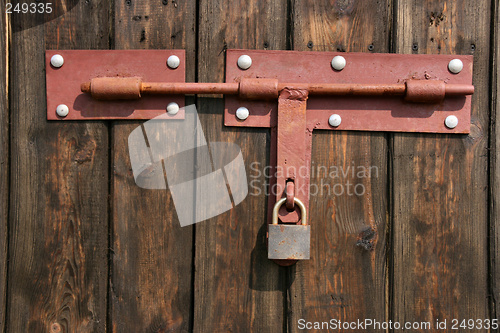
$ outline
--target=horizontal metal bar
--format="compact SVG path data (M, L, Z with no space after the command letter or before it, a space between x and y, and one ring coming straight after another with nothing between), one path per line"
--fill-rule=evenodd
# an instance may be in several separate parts
M346 96L350 95L361 96L405 96L408 90L406 84L325 84L306 84L284 83L277 85L280 91L286 88L303 89L308 90L309 95L339 95ZM457 96L472 95L474 92L474 85L454 84L445 85L445 96Z
M142 82L140 78L96 78L81 85L82 92L91 94L94 98L104 100L137 99L144 95L194 94L227 94L234 95L238 94L243 97L251 96L252 99L267 99L271 96L276 95L285 88L302 89L307 90L310 95L355 96L405 96L409 101L418 102L437 102L447 96L461 96L474 94L474 86L463 84L446 84L442 81L432 80L408 80L407 83L389 84L344 84L340 83L324 84L280 83L266 82L266 88L265 93L259 89L260 85L259 79L245 79L245 82L251 82L244 87L250 87L251 91L242 91L241 83L199 83L159 82Z
M285 88L302 89L307 90L310 95L345 95L368 96L404 96L406 92L406 88L405 84L373 84L369 85L363 84L311 84L289 83L280 83L278 87L280 91Z
M173 94L238 94L239 88L239 83L166 83L144 83L143 81L141 88L141 93L144 94L158 95Z

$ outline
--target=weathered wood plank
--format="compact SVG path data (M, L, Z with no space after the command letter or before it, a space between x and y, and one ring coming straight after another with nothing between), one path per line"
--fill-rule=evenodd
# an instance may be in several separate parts
M8 59L8 32L7 28L8 24L8 16L2 12L0 15L0 45L2 45L2 51L0 57L0 332L4 330L6 310L5 305L6 305L7 269L8 229L8 214L9 180L9 118L8 95L8 69L7 65ZM0 7L5 9L5 0L0 0Z
M24 14L12 14L12 28L10 67L11 147L10 240L7 328L9 332L106 332L108 222L108 151L107 128L103 122L46 122L45 71L45 49L84 48L107 48L109 33L108 28L109 10L107 1L81 2L61 17L47 23L32 21L43 17Z
M477 319L488 318L488 251L487 247L488 167L489 89L490 1L474 1L470 0L429 2L416 1L397 1L395 44L395 53L474 54L474 71L473 82L476 89L473 98L471 132L468 136L417 134L395 134L393 140L393 155L394 249L394 267L393 304L394 320L399 322L428 321L434 325L437 320L447 320L449 330L452 319Z
M134 182L128 150L128 138L131 132L143 123L138 121L130 122L117 121L113 123L113 160L113 216L112 266L110 310L113 332L144 332L189 331L192 327L192 270L193 258L192 251L193 231L192 227L181 227L177 218L171 194L168 190L148 190L140 188ZM143 49L153 48L186 50L186 76L188 81L194 81L195 71L195 21L196 9L195 1L162 1L150 2L149 1L116 1L115 32L114 44L117 49Z
M500 130L498 122L500 118L500 80L499 78L500 72L500 5L497 1L492 9L493 20L492 33L494 34L491 47L493 48L492 67L492 90L491 101L492 105L491 124L491 145L492 149L490 152L491 156L490 177L490 213L490 264L491 270L490 285L492 293L490 297L491 302L492 318L496 318L500 312L500 305L497 300L500 300L500 284L498 278L500 275Z
M331 319L351 322L367 318L382 321L388 316L386 290L388 279L386 234L388 229L389 215L387 183L387 145L384 133L366 133L315 131L313 137L310 208L311 238L311 260L299 263L289 271L290 288L288 297L289 307L288 328L290 332L299 332L303 325L299 320L310 322L327 322ZM332 5L331 1L293 1L292 13L293 26L292 45L297 50L367 52L388 52L392 18L390 1L371 2L337 1ZM333 177L334 170L344 170L348 176ZM360 175L359 170L367 170ZM356 171L353 177L352 168ZM365 331L373 331L367 327Z
M269 130L223 127L224 101L219 98L198 98L198 113L208 142L224 141L237 143L241 148L246 167L248 182L255 180L246 199L230 211L196 225L195 292L195 332L219 332L223 331L244 332L279 332L283 327L284 270L267 259L266 235L267 229L267 197L264 192L266 179L262 173L264 167L268 165L269 143ZM286 49L286 1L262 2L253 0L244 2L201 0L199 8L199 35L198 66L200 82L224 82L224 49L229 48L270 49Z

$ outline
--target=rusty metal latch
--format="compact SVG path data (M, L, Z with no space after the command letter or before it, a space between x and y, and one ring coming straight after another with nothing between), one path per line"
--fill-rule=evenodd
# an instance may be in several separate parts
M399 84L344 84L340 83L322 84L279 83L277 79L249 78L241 78L240 83L178 83L144 82L138 77L129 78L113 77L104 77L102 78L95 78L88 82L82 83L81 88L82 92L91 94L94 99L102 100L138 99L145 95L205 94L215 94L238 95L241 99L258 100L266 100L277 99L280 92L286 89L290 89L307 91L308 95L329 96L378 96L382 97L393 96L404 96L405 101L424 103L440 103L448 96L463 96L473 94L475 88L471 85L459 84L447 84L443 81L437 80L419 80L411 79Z
M271 165L273 169L270 185L278 190L269 197L269 207L275 207L268 215L269 230L268 234L269 258L282 265L290 265L301 259L309 259L310 227L307 218L309 203L309 172L311 160L312 131L316 129L448 133L469 133L470 127L471 95L475 92L472 83L472 56L371 54L353 53L234 50L227 50L225 83L184 83L184 54L182 50L160 51L47 51L47 116L49 120L118 119L149 119L165 113L166 105L160 95L170 95L169 100L175 99L177 108L183 105L181 97L186 94L226 94L225 126L271 127ZM65 72L80 69L68 80ZM182 119L183 113L172 112L172 117ZM87 72L81 72L87 66L96 66ZM50 62L57 56L58 62ZM285 172L275 173L278 168Z

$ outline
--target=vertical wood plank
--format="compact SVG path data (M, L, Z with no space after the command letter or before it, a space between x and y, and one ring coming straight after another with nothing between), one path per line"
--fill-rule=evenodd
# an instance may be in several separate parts
M109 33L108 29L109 9L106 1L81 2L59 18L47 23L32 21L43 16L16 14L11 15L13 31L11 41L10 73L11 145L10 244L7 332L105 332L106 328L108 203L108 151L107 128L102 122L47 122L46 117L45 66L45 49L94 48L107 48Z
M288 328L290 332L300 332L304 322L327 322L331 319L349 322L368 319L384 321L388 315L387 308L386 284L388 280L387 243L388 218L389 214L387 183L387 145L384 133L366 133L315 131L313 137L310 208L311 238L311 260L300 262L289 270L291 285L288 298L289 306ZM292 1L293 34L292 38L293 48L297 50L365 52L389 52L392 13L391 1L364 2L356 1L314 1ZM333 170L344 170L348 176L332 177ZM359 170L368 170L360 178ZM366 331L374 330L367 326ZM352 168L356 171L353 177Z
M126 122L118 121L113 123L112 140L113 149L112 158L113 167L112 198L113 205L112 258L110 313L114 332L146 332L189 331L192 327L192 248L193 232L192 227L180 227L170 192L166 190L148 190L140 188L134 182L128 150L128 138L131 132L145 122L141 121ZM195 1L115 1L115 49L186 49L186 81L194 81L195 69L195 18L196 8Z
M452 1L426 2L416 1L397 1L395 51L399 53L456 54L474 54L474 79L475 91L472 101L471 133L467 135L395 134L393 139L394 247L394 320L401 322L409 321L430 322L433 326L437 320L447 320L449 326L452 319L488 319L488 251L487 247L488 171L489 87L490 8L491 1Z
M4 332L6 308L7 266L8 234L7 230L8 222L8 214L9 182L8 178L9 166L9 118L8 95L8 68L7 64L8 58L8 16L3 11L0 15L0 45L2 45L2 51L0 57L0 331ZM0 3L1 8L5 8L5 1L1 0Z
M500 284L498 280L500 273L500 227L499 223L500 219L500 130L498 123L500 108L500 82L499 78L500 72L500 6L499 2L494 2L494 6L492 9L493 20L492 33L494 34L492 39L493 43L492 48L492 91L491 140L491 145L492 149L490 152L491 156L490 177L490 213L490 264L491 270L490 285L492 293L491 298L491 302L492 318L498 318L496 317L500 312L500 304L497 303L500 298Z
M267 258L266 236L267 228L267 197L264 192L266 179L262 173L268 163L270 130L224 127L223 122L224 101L220 98L198 98L198 113L208 142L233 142L241 147L249 182L255 180L255 188L249 187L248 197L235 208L215 218L196 224L195 293L195 332L220 332L224 331L241 332L281 332L283 327L283 270ZM286 0L264 2L252 0L246 2L221 0L214 1L200 0L199 11L199 35L198 66L200 82L224 82L225 64L223 51L227 48L271 49L286 49Z

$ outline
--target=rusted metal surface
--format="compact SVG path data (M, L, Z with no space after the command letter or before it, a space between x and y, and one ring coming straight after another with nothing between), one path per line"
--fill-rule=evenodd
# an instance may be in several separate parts
M322 84L281 83L274 79L252 78L241 78L241 82L237 83L183 83L143 82L141 78L131 77L105 77L93 79L89 82L82 83L81 92L90 93L93 98L101 100L139 99L144 95L198 94L220 94L233 95L238 94L241 99L256 100L273 100L277 98L280 92L287 88L292 88L298 90L307 90L309 95L330 96L356 96L373 97L404 96L406 101L432 104L440 102L447 96L461 96L473 94L475 88L471 85L455 84L447 84L443 81L435 80L409 80L401 84L344 84L340 83Z
M311 133L307 133L306 122L306 107L308 96L307 90L298 90L285 88L281 91L278 101L278 111L277 130L271 139L277 143L271 147L271 163L275 163L276 167L271 175L271 184L269 199L269 207L274 207L272 216L269 222L269 258L276 259L277 263L284 266L294 264L296 259L304 259L305 248L301 247L299 252L290 243L290 239L301 238L302 234L311 232L298 224L307 225L307 214L309 202L309 169L311 154ZM293 193L293 199L294 203L300 202L300 205L293 205L291 212L286 205L281 205L291 199L285 188ZM283 223L294 223L294 225L286 224L279 227L272 226L278 219ZM307 258L309 258L309 242L307 248ZM302 205L304 210L299 214ZM275 239L280 239L275 244ZM281 244L280 250L276 249Z
M426 103L433 102L438 103L442 102L445 98L446 92L446 85L444 81L432 80L408 80L406 83L406 91L405 100L411 102Z
M145 94L152 94L161 95L166 93L169 94L238 94L239 85L236 83L142 83L142 92Z
M103 100L138 99L146 95L175 95L198 94L238 94L240 85L237 83L190 83L168 82L144 82L139 78L115 77L105 77L101 78L94 78L88 82L81 83L81 92L90 94L94 99Z
M286 88L282 90L278 99L277 144L276 154L277 156L277 180L276 185L270 194L278 199L285 196L285 186L287 181L290 180L294 182L294 196L299 198L304 204L307 210L309 201L309 170L311 150L311 145L307 144L306 109L308 94L307 90L298 90ZM291 213L282 205L279 216L280 220L287 223L294 222L299 223L297 213ZM294 212L298 212L298 207L296 207Z
M307 88L310 96L307 107L307 129L415 132L454 133L468 133L470 129L470 95L462 96L457 95L472 93L472 56L434 55L369 54L361 53L341 53L348 60L346 67L341 71L333 70L330 63L332 58L339 53L333 52L262 51L256 50L227 50L226 82L231 83L239 82L245 78L267 78L279 80L278 90L286 86L298 89ZM227 96L225 100L225 125L230 126L253 127L276 127L277 102L272 101L248 101L236 96ZM422 86L413 80L428 82L435 88L434 81L445 81L445 99L437 102L436 92L431 91L432 103L415 103L404 100L406 85L411 79L410 98L414 98ZM238 57L243 54L248 54L252 59L252 66L244 71L238 68L236 64ZM452 74L448 69L448 62L455 58L462 60L465 68L458 74ZM235 110L242 105L249 109L251 115L244 121L238 121L235 116ZM342 125L333 129L328 123L328 117L334 113L342 116ZM458 126L452 129L445 127L444 121L448 115L455 115L459 120ZM377 97L359 97L353 98L348 95L359 95L364 88L363 96L376 93ZM339 96L331 97L321 96L326 94ZM383 90L379 91L380 85L386 86ZM387 97L381 98L381 94Z
M141 84L142 86L141 78L135 77L118 79L114 78L105 77L103 78L94 78L87 84L82 84L81 90L84 92L88 89L93 98L100 100L136 99L141 98Z
M81 84L94 78L115 77L141 78L142 81L175 83L181 83L185 81L185 50L47 50L46 55L47 119L52 120L81 120L104 119L150 119L165 113L167 104L173 101L183 108L185 99L183 95L159 96L148 96L137 100L115 101L99 101L81 92ZM165 63L170 55L176 55L181 59L180 66L174 70L169 68ZM55 53L64 56L64 65L60 68L51 67L50 60ZM68 115L64 118L57 116L56 109L59 104L66 104L70 110ZM183 119L185 113L181 110L177 115L169 116L173 119Z
M241 78L239 89L239 96L244 99L265 100L274 100L278 97L279 93L278 86L278 80L274 79L269 79L257 78L255 79Z

